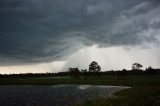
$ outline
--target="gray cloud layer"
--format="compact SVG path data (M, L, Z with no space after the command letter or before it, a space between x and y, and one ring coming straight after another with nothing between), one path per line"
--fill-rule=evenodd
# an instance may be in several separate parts
M95 44L99 44L101 46L107 46L130 45L138 45L144 43L150 43L156 46L159 45L160 41L159 28L160 30L160 4L159 0L1 0L0 5L0 60L0 65L8 64L12 64L16 62L44 62L64 58L67 54L71 53L81 47Z

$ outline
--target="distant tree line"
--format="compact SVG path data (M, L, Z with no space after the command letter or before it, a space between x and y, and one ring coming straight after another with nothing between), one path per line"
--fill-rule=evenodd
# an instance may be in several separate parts
M54 73L50 73L46 72L48 73L27 73L13 74L0 74L0 78L21 78L34 77L32 78L39 77L54 77L52 76L56 77L65 76L69 76L70 75L69 72L62 72Z
M81 69L81 71L78 67L74 68L70 67L67 71L63 72L53 73L28 73L12 74L0 74L0 78L21 78L34 77L32 78L39 77L57 77L62 76L60 77L67 76L71 76L73 78L79 79L83 76L84 78L93 77L99 77L103 75L114 75L118 77L118 76L131 75L160 75L160 69L155 69L150 66L144 70L140 69L144 66L139 63L133 63L131 67L133 68L130 70L122 69L124 70L119 70L103 71L102 73L100 65L95 61L94 61L89 65L89 69L88 70L86 69Z
M69 70L71 77L73 77L78 79L81 77L79 76L84 76L85 78L93 76L91 77L99 77L103 75L113 75L119 77L117 76L132 75L157 75L159 74L160 76L160 69L155 69L150 66L144 70L140 69L144 66L139 63L133 63L131 67L133 68L130 70L122 69L124 70L117 70L105 71L101 72L101 68L96 61L94 61L89 65L89 69L87 72L87 69L83 69L79 70L78 68L69 68Z

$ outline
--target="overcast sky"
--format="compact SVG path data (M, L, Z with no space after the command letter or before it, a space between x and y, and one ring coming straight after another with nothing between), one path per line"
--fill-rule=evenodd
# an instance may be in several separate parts
M93 61L97 61L104 71L111 70L124 69L122 68L130 69L132 63L137 62L141 63L144 67L151 66L155 68L160 68L160 1L158 0L1 0L0 5L0 73L15 73L38 72L54 72L65 71L69 67L76 67L88 69L88 65Z

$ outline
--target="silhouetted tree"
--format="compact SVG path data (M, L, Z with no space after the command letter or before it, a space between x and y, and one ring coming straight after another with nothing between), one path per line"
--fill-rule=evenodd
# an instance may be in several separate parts
M80 70L77 68L71 68L71 67L67 70L69 70L71 77L73 77L77 79L81 78L80 77Z
M143 66L139 63L133 63L132 66L132 70L141 70L141 69Z
M96 61L93 61L89 66L89 72L90 72L97 76L98 74L99 71L100 73L101 69L101 68Z
M127 72L127 70L125 69L123 69L122 72Z
M101 68L96 61L93 61L89 66L89 72L100 72L101 70Z
M153 69L150 65L147 69L146 67L146 73L149 74L156 74L156 71L158 70Z
M87 69L81 69L81 72L85 79L86 78L88 77Z
M81 69L81 73L86 73L87 71L87 69Z
M148 70L152 70L154 69L150 66L149 65L146 69L146 71Z

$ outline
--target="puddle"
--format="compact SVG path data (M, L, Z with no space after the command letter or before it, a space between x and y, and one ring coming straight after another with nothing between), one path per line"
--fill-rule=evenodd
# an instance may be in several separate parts
M127 89L131 87L115 86L106 86L88 85L59 85L49 86L51 85L45 86L38 86L30 85L28 86L0 86L0 106L42 106L66 106L64 105L71 106L69 105L73 103L71 102L77 102L75 101L83 102L84 100L88 100L96 97L105 97L109 96L115 92L125 89Z

